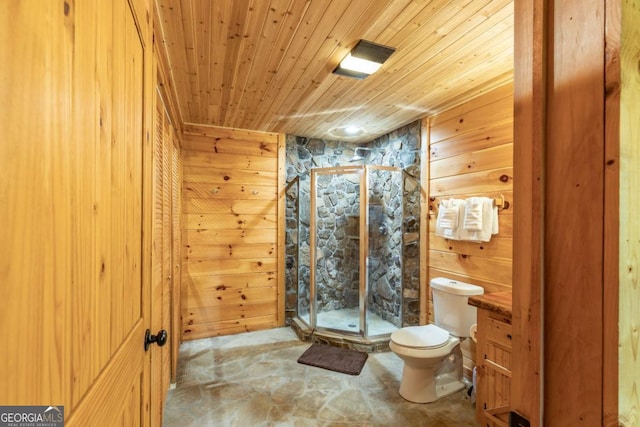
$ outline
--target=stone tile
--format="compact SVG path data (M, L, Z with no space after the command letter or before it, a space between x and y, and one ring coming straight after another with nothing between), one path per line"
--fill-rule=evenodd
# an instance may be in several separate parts
M296 363L297 358L309 347L309 343L301 342L290 328L277 329L185 342L180 349L177 387L169 392L164 415L163 427L235 427L327 427L446 426L474 426L474 411L464 391L430 404L416 404L406 401L399 396L398 391L402 370L402 361L391 352L371 353L360 376L351 376Z
M372 417L371 411L367 401L367 396L360 390L351 389L345 390L335 395L327 401L318 417L324 420L340 420L352 423L359 422L370 422Z
M271 397L274 403L284 405L294 401L294 399L301 397L304 393L304 381L300 380L293 380L285 383L276 388L271 395Z

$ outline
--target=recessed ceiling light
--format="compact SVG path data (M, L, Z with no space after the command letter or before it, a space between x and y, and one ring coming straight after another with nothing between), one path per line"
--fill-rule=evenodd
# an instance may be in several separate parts
M369 75L377 71L383 64L379 63L365 59L356 57L349 53L346 58L341 61L340 67L344 69Z
M344 137L352 137L359 136L365 133L363 128L353 125L348 125L346 126L338 127L331 130L330 132L333 136L341 138Z
M344 128L344 132L349 135L358 135L362 133L363 132L362 128L361 128L357 126L349 125L351 126L347 126Z

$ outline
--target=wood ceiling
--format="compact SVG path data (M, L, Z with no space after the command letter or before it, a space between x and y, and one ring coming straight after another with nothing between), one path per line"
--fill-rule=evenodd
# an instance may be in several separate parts
M513 79L513 0L349 0L156 0L160 24L159 33L166 55L166 66L177 103L181 122L203 124L291 134L307 137L365 142L418 119L442 111ZM332 74L333 69L360 39L394 47L396 51L378 72L361 81ZM352 124L364 128L367 133L358 137L337 137L336 129Z

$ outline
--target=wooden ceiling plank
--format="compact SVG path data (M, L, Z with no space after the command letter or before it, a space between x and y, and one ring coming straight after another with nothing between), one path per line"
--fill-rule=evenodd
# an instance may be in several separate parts
M158 8L158 14L161 18L160 27L161 25L162 43L166 51L168 68L168 76L172 81L175 92L174 93L177 100L177 104L181 117L188 120L191 116L188 104L192 94L190 88L190 83L186 72L187 68L187 62L183 35L182 12L182 6L177 0L158 0L157 4Z
M491 0L474 1L470 0L459 1L453 2L445 0L434 0L421 9L416 11L415 15L409 17L407 21L403 23L402 27L393 30L391 25L380 35L380 40L389 45L394 46L402 46L406 45L408 40L412 40L411 36L415 34L424 34L425 31L435 33L441 37L447 36L433 26L434 22L439 25L442 22L456 21L456 17L471 5L475 5L478 10Z
M238 108L242 108L245 116L243 122L236 125L239 126L249 124L256 129L253 125L257 116L258 107L263 100L265 93L271 85L274 78L290 46L299 27L302 25L303 19L307 14L310 3L297 0L291 0L282 18L276 33L269 41L271 45L269 49L261 49L259 53L260 57L256 58L256 62L262 65L260 69L255 70L250 79L249 87L250 87L249 93L244 94L242 101ZM268 34L263 33L264 38L268 38Z
M212 6L212 14L210 36L210 40L208 44L208 49L209 69L207 77L207 82L209 94L209 101L205 123L210 124L215 124L222 123L221 116L221 106L223 82L222 74L220 70L224 63L225 51L226 45L227 23L230 19L230 9L227 2L214 2Z
M259 116L256 122L259 128L264 116L279 115L280 113L277 108L284 99L288 99L290 90L298 80L295 76L300 76L307 68L312 57L318 50L322 42L328 38L332 29L346 10L351 7L351 3L338 0L332 0L330 5L318 2L312 2L309 9L290 46L276 74L272 80L270 86L258 108Z
M187 17L191 14L189 3L183 1L171 0L170 3L172 4L171 11L172 18L170 19L168 29L173 42L171 47L175 54L171 56L177 60L170 63L171 75L180 75L183 83L182 90L185 92L181 95L188 101L192 101L192 97L198 93L194 91L193 84L193 80L189 78L190 61L193 61L193 44L188 44L185 38L185 32L189 32L192 27ZM190 108L186 109L189 118L193 112Z
M245 0L242 2L234 3L228 33L228 39L224 65L224 87L222 91L221 106L221 116L220 120L231 125L231 117L237 109L233 101L238 91L242 90L239 86L239 75L245 73L249 64L251 54L244 51L259 39L253 33L256 27L260 28L264 17L269 9L269 1L264 1Z
M245 29L245 19L248 12L248 0L234 1L231 2L231 16L226 26L227 30L225 54L222 68L217 71L222 73L222 87L220 115L220 121L226 124L227 113L230 107L229 102L234 83L234 77L238 67L238 53L240 49Z
M492 48L492 41L507 39L505 43L508 51L513 51L509 47L512 43L508 36L512 28L512 8L504 7L497 13L491 14L490 18L483 21L477 29L479 36L472 39L463 37L456 34L458 42L450 44L442 49L439 42L432 46L438 51L429 58L429 63L405 73L399 72L395 74L385 70L379 76L377 73L367 79L381 79L387 84L398 87L397 91L375 91L376 85L370 86L368 90L363 89L355 93L347 92L345 98L358 97L360 108L366 110L371 117L371 110L390 109L392 114L397 111L397 104L416 107L421 110L432 106L418 102L429 98L429 92L439 85L450 80L462 81L459 74L454 73L453 70L460 70L460 62L469 63L465 58L477 56L479 51L483 52ZM350 120L355 121L353 115L359 112L355 110L350 112L326 116L325 128ZM484 61L478 60L466 66L474 73L480 76L485 65ZM362 122L362 127L372 126L372 133L379 133L374 128L379 121L377 117L372 117L368 122L362 118L357 122ZM383 113L377 112L378 116L389 117L390 110ZM339 106L345 101L341 99L333 105ZM276 131L289 132L289 130L276 128ZM504 50L505 46L499 46L500 51ZM506 28L505 33L501 33L502 28ZM418 59L413 59L411 63L415 63ZM411 98L415 102L408 102ZM407 121L411 114L407 114ZM401 84L404 79L407 83Z
M331 139L329 131L344 120L362 121L371 127L369 134L352 141L364 142L432 112L458 104L468 97L512 80L513 33L504 29L513 26L513 0L462 0L454 2L443 0L420 1L402 0L303 1L299 0L157 0L161 38L166 47L168 71L183 121ZM379 72L360 82L331 74L332 69L353 44L361 38L396 47L397 51Z
M385 27L382 23L389 19L393 19L407 8L405 4L398 2L394 3L397 8L389 8L387 2L368 2L368 7L363 9L355 8L351 10L357 13L358 18L346 16L342 21L348 28L343 31L344 35L339 39L339 31L334 31L334 40L327 39L323 47L329 53L319 53L318 67L307 69L305 73L298 81L294 88L287 96L287 100L296 100L289 102L288 114L284 117L272 116L272 120L260 125L267 128L276 127L277 121L287 121L293 123L299 123L306 120L306 114L297 114L305 109L295 106L304 103L313 103L315 98L326 92L319 88L326 82L328 77L339 62L365 33L369 34L366 39L375 39L374 34L383 31ZM284 110L284 106L280 105L277 109ZM371 23L378 23L372 26ZM305 82L312 82L306 85Z
M494 74L494 69L502 69L513 61L513 54L512 45L508 42L503 45L488 45L479 38L477 43L465 50L461 50L459 55L452 55L450 64L446 66L438 64L429 71L433 82L431 87L425 87L420 80L419 76L415 75L416 80L407 87L400 102L404 105L409 105L421 108L434 103L422 103L408 104L411 94L419 93L421 99L440 93L455 90L460 91L477 86L483 75L489 75ZM372 101L375 104L380 103L398 105L393 97L387 97L383 94ZM512 28L508 28L502 31L507 34L512 34ZM437 82L445 81L454 88Z
M191 67L190 73L196 76L194 90L199 101L198 106L198 110L197 121L201 122L207 118L209 101L209 95L207 91L207 79L209 75L209 44L211 40L209 35L211 27L212 15L212 2L192 1L192 13L191 17L195 31L191 34L195 43L194 52L194 57L195 61Z
M458 104L463 100L469 99L460 89L464 85L458 84L455 89L450 89L443 87L435 88L431 94L425 96L425 104L432 106L428 112L419 105L397 105L392 109L392 113L388 114L379 110L372 111L365 122L364 126L372 126L369 124L376 124L380 129L385 129L386 126L393 126L394 123L402 123L407 124L423 117L443 111ZM488 74L482 73L472 74L475 79L472 85L467 86L480 94L489 91L500 85L508 84L513 78L512 72L506 73L501 80L494 82L493 79L486 83L481 79ZM512 56L507 53L500 56L503 60L499 68L506 69L512 64L513 60ZM461 73L459 77L462 80L469 80L469 75ZM382 130L376 137L388 132L393 129L386 127L386 131Z
M435 91L424 98L423 102L431 108L421 107L417 105L397 105L391 109L381 110L375 107L363 107L364 112L358 119L369 132L366 140L370 140L411 122L454 106L464 100L470 99L473 95L478 95L510 82L513 78L513 72L509 68L512 63L513 58L506 53L500 68L509 70L498 78L492 78L487 81L481 80L486 74L478 74L476 81L468 92L462 92L458 89L438 88L437 94ZM319 137L322 131L320 128L319 134L314 134L311 129L309 137ZM347 116L345 121L350 120Z
M270 42L282 24L283 18L289 5L289 0L270 0L272 2L258 1L247 18L248 25L247 30L240 53L240 63L234 81L234 89L230 103L232 111L227 121L234 127L242 127L246 116L246 109L242 107L242 99L250 89L250 80L252 75L264 73L262 66L265 56L270 50Z
M400 55L392 56L389 61L382 70L367 79L373 79L373 84L368 81L363 84L355 84L351 79L342 77L330 79L345 87L338 89L335 93L343 94L347 92L348 96L341 99L332 99L332 105L335 110L342 111L340 104L346 100L353 99L360 99L360 107L367 103L370 98L378 94L376 81L384 80L385 87L401 86L411 67L416 68L430 57L434 56L454 40L461 37L464 26L460 25L481 8L486 6L487 1L471 3L474 7L465 8L453 7L446 0L438 0L430 3L415 16L413 20L425 20L422 26L410 26L415 30L411 33L403 32L406 40L401 40L396 37L393 42L397 45ZM316 109L323 107L322 100L305 97L304 102ZM331 123L345 116L339 115L334 115L328 119ZM330 89L324 93L334 93ZM465 6L470 3L460 3ZM386 40L379 40L382 44Z

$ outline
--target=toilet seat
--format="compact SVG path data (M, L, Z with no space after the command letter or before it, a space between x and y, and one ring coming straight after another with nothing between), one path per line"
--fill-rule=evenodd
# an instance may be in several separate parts
M442 347L448 343L450 335L449 332L433 324L428 325L405 327L392 333L390 338L395 344L403 347L417 349L434 349Z

